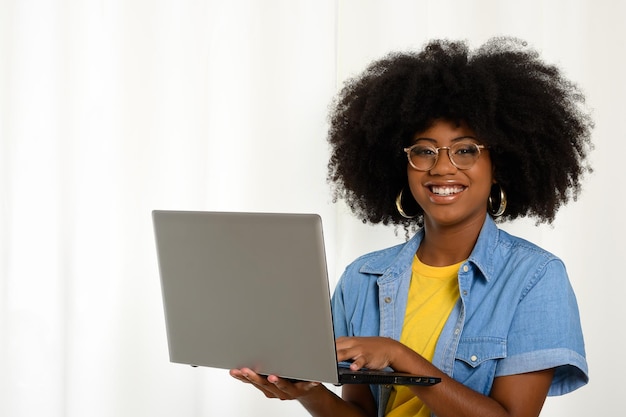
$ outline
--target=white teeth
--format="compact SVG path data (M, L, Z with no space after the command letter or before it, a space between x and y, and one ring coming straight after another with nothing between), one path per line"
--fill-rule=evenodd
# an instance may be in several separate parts
M446 196L458 193L459 192L463 191L464 187L458 186L432 186L431 189L432 192L437 195Z

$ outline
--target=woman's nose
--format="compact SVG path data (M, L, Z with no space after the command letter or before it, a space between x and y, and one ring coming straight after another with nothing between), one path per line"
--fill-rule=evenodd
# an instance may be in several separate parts
M458 168L453 164L450 155L450 149L446 147L441 147L438 151L437 159L434 165L430 170L431 175L443 175L452 173L456 172ZM443 151L446 151L446 155L443 155Z

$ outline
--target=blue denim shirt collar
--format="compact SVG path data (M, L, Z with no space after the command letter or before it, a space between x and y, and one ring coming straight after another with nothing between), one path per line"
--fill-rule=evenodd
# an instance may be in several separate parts
M412 258L415 254L424 236L424 229L420 229L402 248L395 258L390 257L386 255L395 249L393 248L381 251L378 256L372 258L362 265L360 269L361 273L373 274L383 276L383 280L392 280L398 278L402 271L398 269L403 266L412 264ZM475 246L467 261L474 264L482 274L476 274L483 277L488 282L492 280L496 275L496 267L493 257L491 256L498 245L498 229L495 223L491 217L487 215Z

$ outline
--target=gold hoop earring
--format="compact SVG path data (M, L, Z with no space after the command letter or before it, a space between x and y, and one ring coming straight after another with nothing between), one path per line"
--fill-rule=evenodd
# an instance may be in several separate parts
M489 208L491 213L493 217L499 217L503 215L506 209L507 205L507 199L506 194L503 189L501 185L498 184L500 196L500 203L497 209L498 210L494 210L493 204L493 200L491 195L489 195L488 202Z
M407 219L412 219L416 217L418 215L413 215L411 216L406 214L402 206L401 200L402 200L403 193L403 189L402 188L396 198L395 202L397 210L401 216Z

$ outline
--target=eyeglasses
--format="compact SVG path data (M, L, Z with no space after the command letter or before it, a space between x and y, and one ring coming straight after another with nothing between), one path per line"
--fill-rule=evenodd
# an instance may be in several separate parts
M411 166L418 171L429 171L435 166L438 160L440 150L447 150L449 159L454 166L461 170L466 170L472 167L481 155L481 149L486 149L486 146L477 144L473 142L465 140L465 141L456 142L448 147L437 147L424 143L419 143L403 149Z

